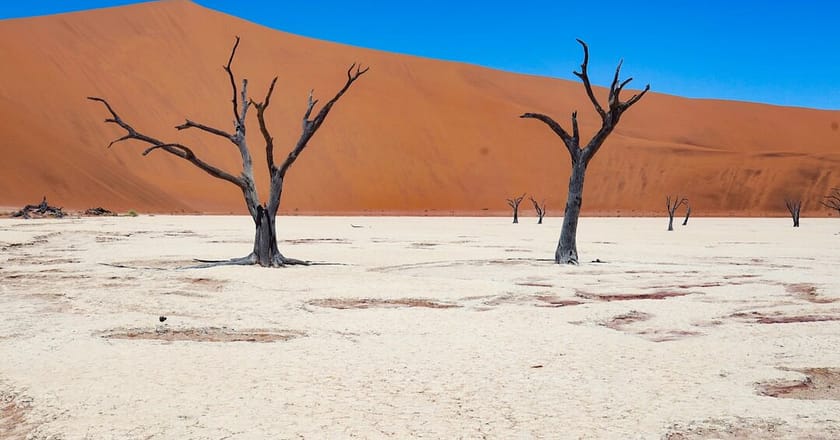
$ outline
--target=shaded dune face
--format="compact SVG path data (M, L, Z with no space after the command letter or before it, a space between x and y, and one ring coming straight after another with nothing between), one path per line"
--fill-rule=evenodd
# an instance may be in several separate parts
M309 39L276 31L180 0L0 22L0 59L8 60L0 75L0 207L38 202L44 194L56 205L77 210L99 205L114 210L134 209L147 212L246 212L240 191L231 184L211 178L185 162L159 151L142 158L143 145L124 143L107 150L108 143L123 134L115 126L104 124L105 109L84 99L90 95L106 97L123 118L142 131L165 141L189 145L204 159L236 174L241 166L237 150L223 140L191 130L174 130L185 118L231 131L230 87L222 69L236 34L243 38L233 68L239 78L249 78L249 94L260 101L274 75L280 76L267 117L280 161L295 144L310 88L323 103L343 84L347 67L357 60L372 69L338 104L287 177L281 211L306 213L507 214L505 199L525 191L548 204L548 215L562 215L570 166L563 143L541 123L517 118L524 112L542 112L567 126L570 112L579 109L582 137L591 136L600 124L579 83L496 71L475 66L399 55ZM817 204L832 186L840 186L840 112L733 102L696 100L650 93L623 117L622 122L588 169L583 214L632 215L663 214L666 193L688 196L695 215L760 215L784 213L784 197L802 198L804 215L829 214ZM267 177L262 139L253 113L249 120L249 140L262 197L266 197ZM572 40L558 50L580 51ZM597 85L611 78L593 78ZM605 88L595 90L605 100Z

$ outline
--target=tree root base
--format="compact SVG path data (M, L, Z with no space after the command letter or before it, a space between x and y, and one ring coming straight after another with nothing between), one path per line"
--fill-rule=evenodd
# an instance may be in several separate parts
M238 266L259 265L265 267L282 267L294 265L301 265L306 266L313 265L313 262L285 257L279 254L274 256L270 263L260 261L256 254L252 253L247 256L243 257L226 260L210 260L196 259L195 262L204 263L190 268L206 268L222 266Z

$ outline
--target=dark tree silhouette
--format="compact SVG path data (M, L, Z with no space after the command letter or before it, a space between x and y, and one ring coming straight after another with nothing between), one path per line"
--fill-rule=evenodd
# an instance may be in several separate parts
M518 212L519 206L525 195L524 192L521 196L510 199L506 199L508 204L513 210L513 223L518 223Z
M668 231L673 231L673 221L675 213L679 206L684 204L688 205L688 200L685 198L681 198L678 196L675 197L672 203L672 198L670 195L666 197L666 207L668 212L669 220L668 227ZM687 213L685 222L687 222L688 216Z
M538 224L542 224L544 216L546 212L546 207L544 199L541 204L534 199L533 197L529 197L529 198L533 205L537 214L538 218Z
M61 207L50 206L45 195L39 204L31 204L27 205L20 210L12 214L12 217L21 217L25 219L30 219L33 214L40 217L49 216L60 218L66 216Z
M823 201L821 201L821 204L826 207L838 211L838 214L840 214L840 188L833 188L831 193L825 196Z
M639 93L633 95L626 101L620 100L620 93L632 78L620 81L619 78L622 61L618 65L608 93L608 106L605 110L596 98L588 76L588 67L589 51L586 43L578 39L583 49L584 54L580 72L575 71L574 74L581 79L588 97L601 119L601 127L586 144L582 149L581 144L576 111L572 112L571 117L572 130L571 134L549 116L537 113L524 113L519 118L533 118L545 123L564 143L570 155L572 168L568 189L568 193L560 239L555 254L555 263L578 264L578 256L576 241L576 231L580 214L585 173L589 163L615 128L624 112L641 99L649 89L649 84Z
M793 227L799 227L801 206L802 204L801 200L786 199L785 204L792 218L793 222Z
M691 206L688 201L687 199L686 201L686 207L687 205L686 214L684 220L682 224L684 226L686 226L688 222L689 218L691 214Z
M229 78L232 91L232 114L234 118L233 132L229 132L186 119L184 123L174 128L178 130L197 129L227 140L237 148L242 160L242 170L237 173L230 173L202 160L187 146L177 143L165 142L141 133L122 119L105 99L98 97L87 98L102 103L111 115L105 122L114 124L126 131L125 135L111 142L108 146L127 140L135 140L151 145L143 152L144 156L156 150L160 150L187 161L213 177L230 182L242 191L247 208L255 224L255 238L252 252L245 257L219 261L198 260L213 265L246 265L257 264L267 267L275 267L294 264L309 264L308 262L286 257L280 253L276 242L275 219L279 206L286 173L306 147L308 142L321 126L332 108L357 79L368 71L354 64L348 69L345 85L312 117L317 102L310 91L302 122L302 132L296 144L283 162L278 165L275 161L273 139L266 125L265 117L278 77L273 79L263 100L259 102L249 98L247 92L247 78L241 81L241 90L237 90L237 82L231 67L240 41L237 36L224 70ZM254 179L252 157L246 143L246 116L251 104L255 108L260 130L265 142L267 165L270 177L269 197L265 203L260 202Z

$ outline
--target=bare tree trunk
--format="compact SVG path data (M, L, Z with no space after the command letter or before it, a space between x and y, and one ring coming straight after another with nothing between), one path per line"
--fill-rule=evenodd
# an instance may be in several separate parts
M688 200L685 198L681 198L678 196L673 199L673 204L671 196L666 196L666 203L667 211L669 216L668 231L673 231L673 221L675 213L679 206L683 204L687 204ZM687 223L688 216L687 214L686 219Z
M794 200L786 199L785 204L792 218L793 222L793 227L799 227L800 220L801 204L802 204L801 200Z
M516 224L518 223L518 212L519 206L525 195L524 193L520 196L516 197L512 199L506 199L508 204L513 210L513 223Z
M265 121L265 114L278 78L273 79L262 102L257 102L247 96L247 79L242 80L241 94L238 89L232 65L240 40L237 36L228 61L224 69L230 81L232 93L232 109L235 131L231 133L187 119L183 124L176 126L176 130L197 129L226 139L236 146L242 158L242 169L238 174L225 171L200 159L190 147L176 143L167 143L141 133L124 121L119 116L105 99L97 97L87 97L93 101L101 102L112 116L104 122L116 124L127 132L124 136L113 141L109 145L132 139L152 145L143 152L144 157L153 151L161 150L187 161L214 177L234 184L242 191L248 211L255 223L255 234L253 251L245 257L219 261L198 260L209 264L201 267L229 264L258 264L265 267L275 267L293 264L309 264L308 262L284 257L279 251L277 245L275 221L279 206L285 174L306 147L308 143L325 120L331 109L359 77L369 70L353 63L347 71L347 81L331 100L324 104L316 115L311 117L317 101L310 90L305 112L302 119L302 132L295 146L278 168L274 158L274 142ZM270 177L270 195L266 204L260 202L254 179L252 157L246 141L246 119L248 108L253 105L256 109L261 133L265 139L266 161Z
M682 224L684 226L686 226L688 222L691 212L691 206L689 205L687 205L686 215Z
M624 112L641 99L650 89L649 85L626 101L620 99L621 92L633 79L620 80L621 61L617 67L608 93L608 108L605 110L596 97L588 76L588 67L589 51L586 43L578 39L584 53L580 71L572 72L582 81L587 95L593 106L601 118L601 126L582 149L576 110L571 113L571 134L548 115L537 113L523 113L520 118L536 119L547 125L563 142L571 157L572 168L561 236L555 254L555 263L578 264L576 244L576 230L581 208L583 185L586 167L615 128Z
M586 164L579 160L573 164L569 182L568 193L560 239L555 254L555 263L562 264L578 264L578 254L576 246L576 234L582 203L582 195L586 168Z
M529 197L529 198L533 205L537 214L538 218L538 224L542 224L546 212L545 205L545 201L543 200L542 204L536 201L533 197Z

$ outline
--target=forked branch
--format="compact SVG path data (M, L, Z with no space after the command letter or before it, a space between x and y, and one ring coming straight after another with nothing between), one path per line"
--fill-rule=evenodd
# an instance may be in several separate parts
M802 201L797 199L785 199L785 205L791 216L793 223L793 227L799 227L800 220L800 216Z
M138 131L120 117L105 99L97 97L86 97L92 101L101 102L111 114L111 118L104 119L106 123L112 123L117 125L126 131L125 135L111 142L108 147L120 142L133 139L152 145L152 147L146 149L142 155L146 155L155 150L160 149L185 160L214 177L231 182L241 188L244 186L242 179L224 171L198 158L192 150L183 145L175 143L167 143L146 135Z
M552 129L553 132L561 138L571 156L573 161L577 159L578 154L580 153L579 142L579 132L577 120L577 112L573 112L572 116L573 134L571 135L558 123L549 116L538 113L525 113L520 116L520 118L529 118L536 119L542 122Z
M518 212L519 206L521 202L524 198L526 194L524 192L521 196L515 197L511 199L506 199L508 204L513 210L513 223L518 223Z
M666 207L668 212L669 218L668 231L673 231L673 219L676 211L680 206L684 204L688 205L688 199L677 196L672 201L672 197L669 194L666 198ZM688 213L686 217L686 223L688 218ZM690 210L690 206L688 209Z
M232 106L234 119L238 125L240 121L239 117L238 105L237 98L238 100L238 95L235 77L232 71L231 66L237 49L239 44L240 40L239 36L235 36L235 43L232 49L228 62L224 68L227 73L228 74L232 90Z
M821 203L824 206L831 209L837 210L840 215L840 188L833 188L831 193L825 196Z
M175 127L178 131L186 129L194 128L225 138L229 141L234 142L234 136L222 130L202 124L186 119L185 123L182 124Z
M584 52L584 56L580 72L574 71L573 73L583 82L587 95L598 113L601 116L602 120L606 120L608 115L596 98L594 94L590 80L588 76L588 68L589 52L588 45L580 39L575 39L582 47ZM619 74L617 70L616 75Z
M529 198L533 205L538 217L538 224L542 224L542 222L546 212L545 207L546 207L544 199L541 204L532 197Z
M581 149L578 124L576 111L572 113L572 135L549 116L537 113L524 113L519 118L530 118L540 120L551 128L563 141L572 158L573 164L582 159L587 165L601 147L603 143L615 127L624 111L640 100L650 88L648 84L641 93L633 95L628 101L621 101L620 93L633 79L620 80L620 74L623 61L618 62L609 90L608 101L609 107L605 110L596 97L588 73L589 49L585 42L578 39L584 53L580 71L573 72L583 83L586 93L594 108L601 118L602 126L587 144L585 148Z
M306 147L308 142L323 123L333 106L345 93L358 78L369 71L369 67L363 69L354 62L347 71L347 79L343 87L338 91L334 97L323 106L315 117L310 119L313 110L318 101L313 99L313 92L310 92L307 103L307 108L304 114L302 122L302 133L295 147L289 154L286 159L277 170L280 177L284 177L289 168L296 160L300 154Z
M257 110L257 114L260 130L264 138L265 142L267 166L268 166L269 172L273 174L276 169L276 166L274 160L274 148L273 139L267 127L265 120L265 112L269 105L272 94L277 81L279 77L274 77L269 87L265 98L262 102L258 102L251 100L251 102Z

